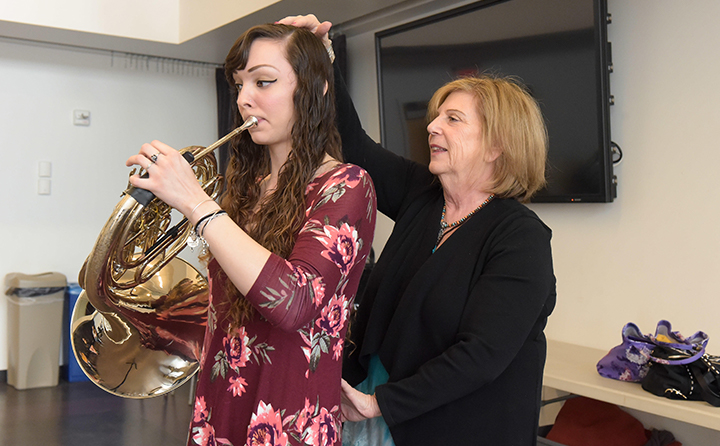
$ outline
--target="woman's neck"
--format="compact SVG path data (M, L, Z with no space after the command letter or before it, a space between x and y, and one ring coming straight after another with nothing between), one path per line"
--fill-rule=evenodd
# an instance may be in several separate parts
M340 162L329 154L325 153L323 160L320 166L316 170L314 178L316 178L326 173L336 167Z
M279 171L282 166L287 160L291 149L289 149L282 147L273 147L269 149L271 165L271 170L269 175L263 179L262 190L262 194L263 196L273 192L276 189L279 175ZM314 179L329 171L339 164L340 162L328 154L326 152L320 165L315 172Z
M438 178L442 186L446 209L446 218L448 222L454 222L470 213L483 203L491 194L487 191L492 185L492 169L487 168L473 175L467 174L453 174L449 173L438 175Z
M443 188L443 192L445 203L446 212L445 216L447 224L459 220L475 210L485 202L491 194L483 190L471 189L462 191Z
M268 148L270 159L270 174L263 181L263 195L270 193L276 189L277 185L280 168L284 165L288 158L292 147L288 144L283 144L269 147Z

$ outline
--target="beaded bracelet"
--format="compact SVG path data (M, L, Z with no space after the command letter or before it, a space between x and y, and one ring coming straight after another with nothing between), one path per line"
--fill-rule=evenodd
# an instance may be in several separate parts
M194 227L194 231L197 233L200 233L199 229L201 224L207 220L211 218L213 218L218 214L226 214L227 212L221 209L219 209L205 215L198 220Z
M207 224L213 219L219 216L228 214L223 209L219 209L200 218L194 227L191 231L186 243L192 250L201 244L203 245L201 253L202 255L206 254L208 245L202 234ZM204 222L205 223L200 230L200 225Z
M217 217L224 215L227 215L227 211L221 210L214 213L206 220L204 225L203 225L201 229L200 227L199 236L204 239L203 236L205 228L206 228L211 221Z

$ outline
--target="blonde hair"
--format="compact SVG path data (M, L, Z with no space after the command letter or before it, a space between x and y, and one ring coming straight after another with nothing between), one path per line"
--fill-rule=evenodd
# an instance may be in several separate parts
M495 162L492 188L487 191L503 198L512 198L524 202L545 185L545 168L547 153L547 130L538 104L523 85L511 78L483 75L457 79L446 84L436 91L429 103L427 117L429 123L438 116L438 109L452 92L461 91L474 95L481 122L485 147L499 149L500 155Z

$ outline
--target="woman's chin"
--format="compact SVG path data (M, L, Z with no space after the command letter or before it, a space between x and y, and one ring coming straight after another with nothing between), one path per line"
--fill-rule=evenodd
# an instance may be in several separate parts
M432 174L437 175L441 174L445 169L443 167L443 163L438 162L431 159L429 164L428 167L429 170Z
M256 134L250 134L252 140L256 145L260 146L264 146L268 145L268 140L261 135L261 134L254 133Z

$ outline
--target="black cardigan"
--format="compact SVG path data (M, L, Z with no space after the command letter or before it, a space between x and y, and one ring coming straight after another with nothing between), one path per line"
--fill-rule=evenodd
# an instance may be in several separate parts
M380 211L395 221L394 228L370 277L353 325L343 368L343 377L355 386L366 377L369 357L376 353L389 374L389 382L376 388L377 401L397 446L449 444L535 446L546 345L543 329L556 301L550 241L552 232L532 211L513 199L495 199L459 227L433 254L444 200L440 184L426 167L399 157L381 147L365 135L343 82L336 69L338 120L345 160L366 168L375 183Z

